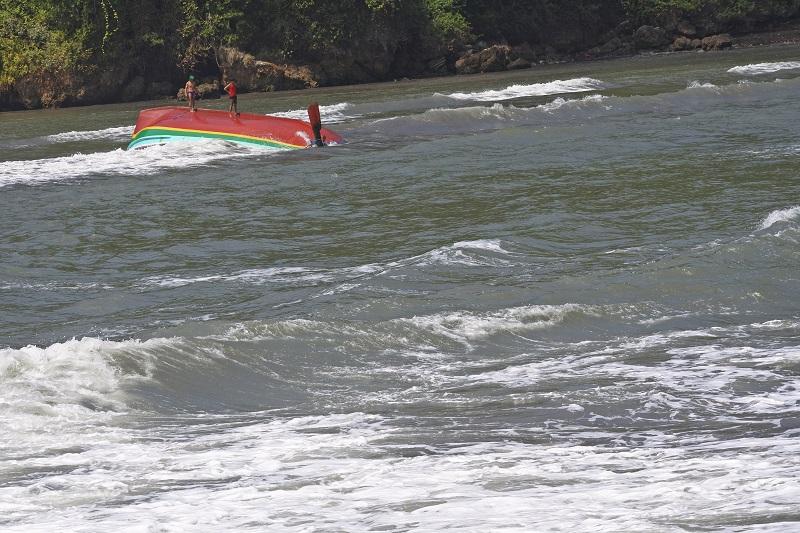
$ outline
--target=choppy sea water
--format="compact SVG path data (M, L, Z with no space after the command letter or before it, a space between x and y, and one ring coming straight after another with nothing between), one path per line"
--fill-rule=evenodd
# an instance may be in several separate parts
M784 47L715 54L680 54L541 68L523 72L240 97L241 110L299 117L311 97L323 104L323 119L349 141L344 146L273 154L213 141L124 152L138 110L162 102L0 115L0 531L469 531L785 531L800 528L800 107L800 48Z

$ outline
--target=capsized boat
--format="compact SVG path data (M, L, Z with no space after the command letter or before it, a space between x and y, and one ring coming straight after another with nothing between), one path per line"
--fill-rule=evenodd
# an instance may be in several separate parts
M214 139L277 150L296 149L342 142L341 136L330 130L321 127L318 106L313 103L309 108L310 123L296 119L244 113L234 117L226 111L202 109L191 112L188 107L168 106L141 110L132 137L127 149L135 149L177 141L186 141Z

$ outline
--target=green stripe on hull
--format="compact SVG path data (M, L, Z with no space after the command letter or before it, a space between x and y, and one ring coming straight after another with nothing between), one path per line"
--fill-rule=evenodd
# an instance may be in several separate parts
M138 133L129 144L127 149L133 149L148 146L162 144L169 142L185 140L201 140L206 139L221 140L234 143L252 146L259 146L264 148L280 150L305 148L266 139L261 139L217 132L202 132L184 131L173 129L148 128Z

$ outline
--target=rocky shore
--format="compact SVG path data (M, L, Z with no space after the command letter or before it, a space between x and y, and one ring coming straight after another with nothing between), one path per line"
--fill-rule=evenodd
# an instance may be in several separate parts
M539 65L613 58L653 52L708 52L725 50L730 48L793 43L800 43L800 21L768 25L760 31L737 33L724 32L712 24L704 26L688 20L675 20L664 27L647 25L635 26L627 20L601 36L591 48L571 50L560 47L524 42L515 44L478 42L440 50L436 56L411 58L411 75L419 77L469 74L535 68ZM0 93L0 110L31 109L45 107L60 107L164 98L185 99L182 82L184 75L177 67L150 79L120 64L104 72L79 73L66 71L24 78ZM220 98L222 80L236 79L240 93L302 89L362 82L381 81L408 76L409 70L405 68L398 76L389 65L367 67L363 59L344 54L337 58L330 58L323 63L293 64L271 62L231 47L220 47L216 52L216 67L199 76L198 90L201 98Z
M523 43L511 46L505 43L488 44L480 41L444 55L427 60L421 75L462 75L534 68L540 65L615 58L655 52L705 52L720 51L732 48L781 44L800 44L800 22L785 24L767 31L748 33L734 36L729 33L713 33L714 29L698 27L688 21L680 20L670 29L655 26L643 25L635 28L627 21L602 37L602 43L589 49L571 53L560 52L553 47ZM247 53L231 48L222 48L220 55L220 74L223 79L236 79L241 92L255 92L312 88L328 84L316 74L320 70L314 65L281 65L259 60ZM200 98L215 98L221 96L220 81L208 76L199 86ZM333 78L347 78L349 73L333 71ZM186 100L182 87L175 96L180 100Z

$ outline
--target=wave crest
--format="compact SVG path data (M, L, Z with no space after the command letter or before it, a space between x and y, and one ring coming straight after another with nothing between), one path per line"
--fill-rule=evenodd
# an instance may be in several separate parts
M525 97L550 95L566 93L585 92L609 88L604 82L591 78L583 77L566 80L555 80L551 82L525 85L514 85L498 90L487 90L467 93L461 92L439 95L458 100L477 101L499 101Z
M784 70L791 70L800 69L800 62L766 62L768 63L747 64L749 65L737 66L730 69L727 72L734 74L748 75L752 76L777 72Z
M594 313L593 307L584 305L567 303L559 305L535 305L511 308L489 313L453 312L417 317L408 320L416 326L453 339L465 341L487 337L500 332L518 332L552 327L562 322L571 314Z
M170 341L166 339L111 341L88 337L50 345L43 348L31 345L17 349L11 348L0 349L0 381L3 391L3 400L0 404L0 412L5 412L7 423L9 417L27 417L26 413L47 417L82 418L91 412L117 411L124 408L120 394L122 382L127 379L137 379L149 374L152 368L149 361L141 354ZM124 372L114 358L133 354L138 368Z
M354 105L345 102L324 106L320 106L320 113L322 121L327 124L339 123L352 119L359 118L362 114L348 113L348 111L352 111ZM283 112L270 113L270 116L289 118L308 121L307 109L297 109Z
M759 229L763 230L767 229L773 225L782 222L787 222L800 217L800 206L794 206L794 207L773 211L761 222Z
M124 140L131 136L134 130L134 126L123 126L119 127L112 127L98 130L82 131L72 131L55 134L44 137L47 141L55 143L100 140L106 139L115 140Z
M151 175L170 168L191 168L205 165L215 160L266 154L262 148L237 145L215 140L187 142L177 142L162 146L153 146L143 150L133 150L129 151L118 149L110 151L85 154L77 153L73 155L42 159L5 161L0 167L0 187L17 184L32 184L52 182L87 177L92 174L129 175Z

